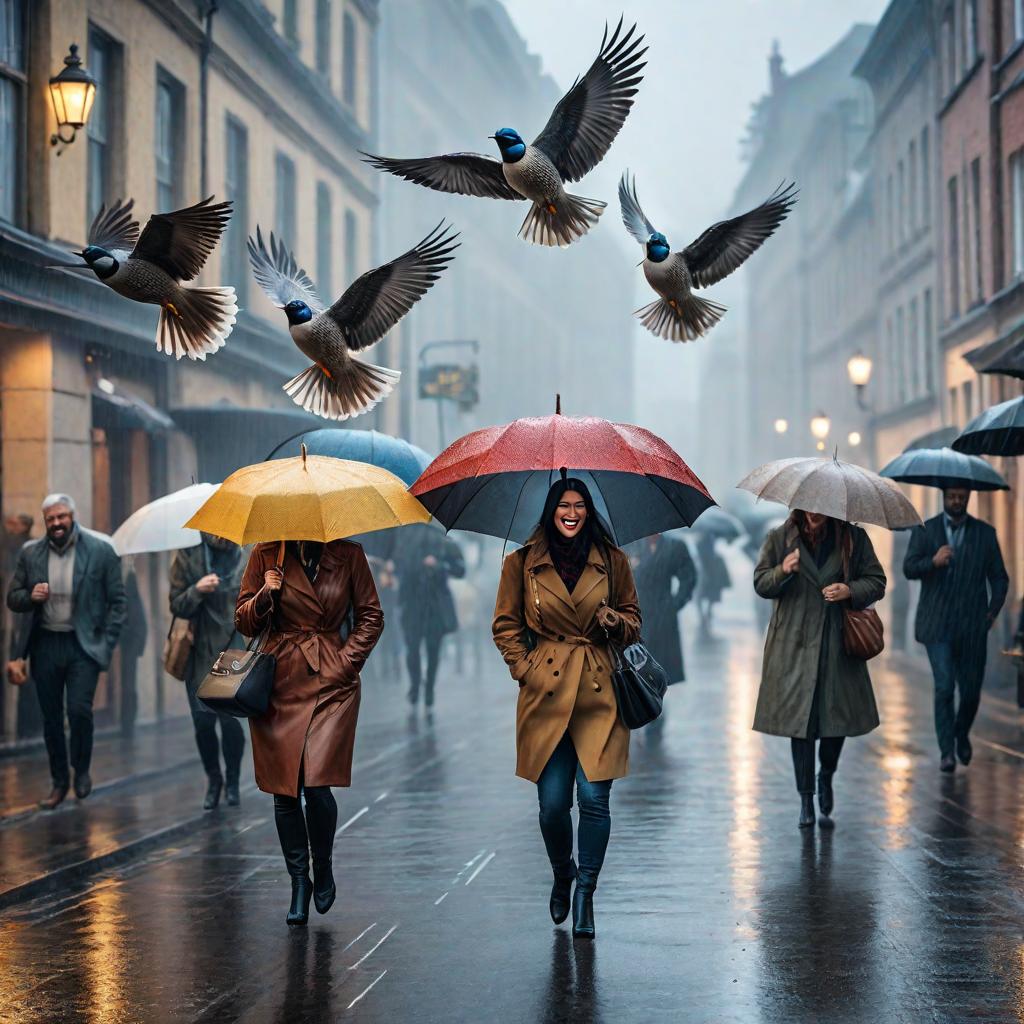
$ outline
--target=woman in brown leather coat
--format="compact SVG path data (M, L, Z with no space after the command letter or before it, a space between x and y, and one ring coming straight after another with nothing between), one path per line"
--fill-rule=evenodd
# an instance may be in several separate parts
M504 561L492 629L495 642L520 688L517 709L517 775L537 783L541 831L555 877L548 909L556 925L568 917L573 880L577 883L572 899L574 936L594 936L593 897L610 834L609 798L612 781L628 773L629 732L619 716L611 680L609 636L628 645L640 636L640 612L629 560L613 541L597 513L585 483L565 477L550 489L539 526L525 546L509 555ZM579 806L578 869L573 859L572 799L574 782Z
M261 543L253 549L241 583L236 612L236 628L252 638L268 631L262 650L276 657L275 681L266 715L249 720L257 786L274 796L276 823L293 890L287 924L306 925L311 895L319 913L327 913L337 893L332 872L332 853L338 811L330 786L349 787L360 694L359 673L383 630L383 615L365 555L360 545L340 540L325 544L290 541L284 544L283 564L279 564L281 543ZM310 850L312 854L313 882L309 877ZM305 795L305 817L299 799Z

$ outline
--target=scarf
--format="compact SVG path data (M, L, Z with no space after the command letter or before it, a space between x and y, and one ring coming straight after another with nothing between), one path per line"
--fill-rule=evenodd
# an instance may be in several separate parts
M590 531L584 529L578 537L566 538L561 533L557 533L549 539L549 549L554 567L570 595L573 591L586 566L591 546Z

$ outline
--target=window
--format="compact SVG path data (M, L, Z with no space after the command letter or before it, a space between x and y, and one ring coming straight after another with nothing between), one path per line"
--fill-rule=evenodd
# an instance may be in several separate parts
M317 0L316 15L316 70L326 78L330 79L331 37L331 0Z
M901 244L905 241L906 205L905 168L903 160L899 160L897 167L897 206L896 215L898 227L898 239Z
M909 144L908 169L908 181L909 191L908 204L909 208L908 212L911 234L916 232L920 221L918 204L919 200L917 162L917 145L916 140L912 139Z
M951 13L942 22L942 59L944 94L951 93L957 82L956 59L956 50L953 38L953 19Z
M898 404L903 405L907 400L907 389L908 377L907 368L908 358L905 331L905 318L903 306L896 309L895 322L895 343L896 347L895 360L897 392Z
M247 299L249 274L247 264L246 241L249 220L248 209L248 134L244 124L228 114L226 126L225 177L224 183L225 197L233 202L233 211L224 233L222 244L223 251L222 276L225 282L235 287L239 305L243 305Z
M949 273L949 314L952 319L960 315L960 263L961 259L960 244L958 191L956 176L950 178L947 184L948 206L948 251Z
M909 382L909 390L912 398L917 398L923 393L922 380L922 348L919 333L919 314L917 298L912 298L909 304L908 315L908 352L910 369Z
M295 166L291 159L283 153L278 152L275 161L275 229L279 240L289 248L294 249L296 242L296 179Z
M886 208L887 212L886 221L886 247L887 251L891 252L895 245L894 224L893 225L895 211L894 204L894 186L892 173L887 176L886 189Z
M963 71L964 75L973 66L978 56L977 35L977 0L964 0L963 21L964 45L964 60Z
M282 23L283 34L288 41L293 45L297 45L299 41L298 34L298 21L297 0L283 0Z
M184 111L184 87L159 67L157 73L155 122L154 129L156 179L156 211L164 212L180 208L182 197L180 187L183 173Z
M87 215L90 223L103 204L113 199L114 137L114 99L117 95L117 79L120 48L105 34L94 28L90 28L87 67L96 82L96 93L88 125L87 186Z
M926 125L922 130L920 148L921 174L922 216L922 226L928 226L931 222L931 190L929 136L929 129Z
M1024 149L1019 149L1009 157L1009 179L1011 226L1011 271L1014 277L1024 274Z
M962 402L963 422L965 423L971 419L974 415L973 404L973 381L967 379L962 386Z
M1014 41L1024 39L1024 0L1013 0Z
M350 210L346 210L344 221L344 249L346 278L345 283L346 288L358 275L359 260L358 255L358 226L355 214Z
M970 250L968 263L971 273L971 299L973 304L981 301L983 292L981 254L982 250L981 227L981 185L980 158L976 158L970 165Z
M923 316L924 377L924 385L927 393L932 394L935 389L934 345L933 341L934 325L933 321L932 290L929 288L924 291L922 302Z
M342 63L343 86L342 97L345 104L355 107L357 96L357 47L356 26L354 18L347 11L343 18L343 46Z
M885 371L885 388L888 404L891 408L896 405L896 382L898 374L895 357L895 349L893 333L893 322L890 315L886 320L884 359Z
M317 235L316 246L318 287L321 297L329 304L332 300L332 202L330 190L325 182L318 182L316 197Z
M25 29L26 19L26 0L0 0L0 219L11 221L19 219L19 197L23 171L25 108L27 74Z

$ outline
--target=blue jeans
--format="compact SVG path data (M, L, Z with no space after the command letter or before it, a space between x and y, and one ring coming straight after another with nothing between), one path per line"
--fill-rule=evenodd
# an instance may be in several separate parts
M935 726L941 756L953 756L955 737L967 737L978 710L985 670L985 640L983 635L980 641L976 638L954 638L949 641L926 645L934 679L934 704ZM960 696L959 706L954 712L955 692L958 687Z
M577 887L584 891L594 892L609 840L611 821L609 807L611 780L592 782L587 779L578 758L570 735L567 731L556 747L537 781L540 828L555 876L564 878L572 875L573 835L571 812L575 782L579 807Z

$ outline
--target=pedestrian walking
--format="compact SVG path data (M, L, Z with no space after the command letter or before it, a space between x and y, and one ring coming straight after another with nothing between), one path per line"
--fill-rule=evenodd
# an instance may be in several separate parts
M640 609L628 558L613 542L584 482L563 475L562 479L550 487L540 520L526 545L504 559L492 627L494 641L520 688L517 709L517 775L537 784L540 827L554 876L549 905L552 921L562 923L572 908L574 936L594 936L593 896L610 836L609 801L612 781L628 773L629 732L619 716L611 678L610 638L628 645L640 635ZM578 864L573 858L572 800L574 782L579 809L577 837ZM609 569L615 593L609 593Z
M973 754L969 734L979 706L987 656L987 635L1002 608L1008 589L1008 577L994 527L967 514L970 489L956 485L943 490L943 512L913 530L902 569L908 579L922 581L915 625L916 640L925 645L933 673L935 725L942 772L954 772L957 757L964 766L969 764ZM959 706L954 702L959 689Z
M465 563L460 547L439 528L425 524L413 524L402 529L397 537L395 562L398 579L398 602L410 684L408 700L413 707L417 706L422 688L425 707L429 710L433 705L443 637L458 630L458 619L449 580L465 576Z
M51 793L39 803L45 809L54 809L65 799L70 785L69 754L64 732L65 690L70 736L70 769L74 771L75 797L85 799L93 789L90 771L93 740L93 702L100 671L108 667L125 619L126 603L120 560L111 545L103 538L80 527L75 518L75 502L67 494L50 494L41 504L46 536L27 543L21 548L7 595L7 607L15 613L33 613L27 639L29 662L41 709L52 782Z
M790 737L797 790L801 799L800 828L811 827L817 822L814 809L816 742L818 746L817 794L822 827L831 827L834 802L832 781L846 737L864 735L878 726L879 719L866 660L848 654L843 643L843 608L864 609L883 598L887 580L864 529L821 514L793 510L786 522L768 533L754 572L754 589L760 597L774 601L764 650L762 674L753 727L761 733Z
M134 564L134 555L122 558L122 565L126 599L126 616L119 643L120 657L120 733L128 739L133 735L138 708L137 680L138 660L145 652L148 634L148 622Z
M241 762L245 744L244 731L238 719L225 713L212 711L198 700L196 693L222 651L234 646L232 639L235 635L235 613L244 565L242 548L230 541L205 532L199 545L176 551L170 566L169 604L171 615L190 621L192 628L192 644L185 670L184 680L200 759L207 777L207 787L203 803L204 810L216 809L223 790L228 806L238 806L240 802L239 783ZM225 771L220 770L222 754Z
M683 540L662 535L654 535L631 544L628 549L644 625L644 638L648 650L666 672L670 684L685 681L685 672L679 614L692 598L697 582L697 571L687 543Z
M720 602L724 590L731 587L731 578L726 563L716 549L716 536L712 533L702 533L697 543L697 554L700 568L697 601L700 614L701 634L704 638L710 639L712 635L714 605Z
M275 681L266 714L249 720L257 786L273 796L277 830L291 882L291 902L286 921L291 926L306 925L311 896L319 913L327 913L337 893L331 864L338 809L330 787L349 787L360 694L359 673L383 630L383 615L366 558L360 546L341 539L325 543L297 541L285 542L283 560L279 542L261 543L254 546L244 573L236 607L236 628L249 637L264 635L262 650L276 657ZM309 879L310 851L314 878Z

